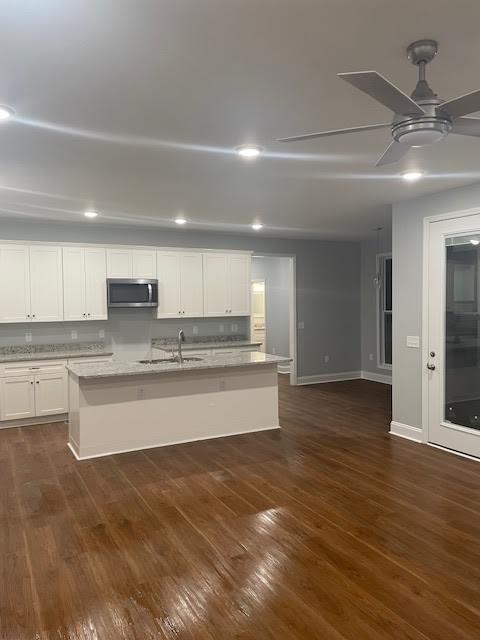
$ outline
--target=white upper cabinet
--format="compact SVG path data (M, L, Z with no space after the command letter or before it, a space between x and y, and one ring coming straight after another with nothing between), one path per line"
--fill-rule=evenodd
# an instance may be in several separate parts
M13 245L0 245L0 322L22 322L29 321L30 313L29 256L29 246Z
M46 322L63 320L62 250L58 247L34 245L30 246L12 245L0 246L0 322Z
M132 278L138 278L153 279L157 278L156 259L156 251L152 250L132 250Z
M35 322L56 321L63 320L63 289L62 266L62 249L54 246L31 246L30 251L30 312L31 320Z
M107 304L106 271L106 253L104 248L85 248L85 308L88 320L104 320L108 319Z
M166 251L157 253L157 272L159 295L157 318L188 317L203 317L203 283L202 254L193 252L189 253L183 252Z
M250 270L251 256L244 254L204 254L204 316L241 316L250 314Z
M64 319L72 321L83 320L107 320L106 277L106 253L104 248L89 248L67 247L63 249L64 304Z
M107 249L107 268L108 278L139 278L152 279L156 278L156 254L155 250L147 250L111 249Z
M132 260L132 251L127 249L107 249L107 278L131 278L133 269Z

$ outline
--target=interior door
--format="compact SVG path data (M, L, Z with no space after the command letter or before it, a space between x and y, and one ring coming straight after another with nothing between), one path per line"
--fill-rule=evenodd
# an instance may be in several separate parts
M180 258L180 276L182 317L203 317L203 307L204 303L203 298L203 277L202 254L196 253L183 253Z
M0 245L0 322L22 322L29 321L30 317L30 295L29 272L29 250L27 246L15 245Z
M106 253L104 248L85 248L85 308L87 320L104 320L108 319L107 302L106 271Z
M43 322L63 320L63 288L62 265L62 249L54 246L30 246L30 308L31 320L35 322Z
M428 286L428 359L425 364L428 390L428 440L432 443L469 455L480 457L480 214L442 221L434 222L429 225Z

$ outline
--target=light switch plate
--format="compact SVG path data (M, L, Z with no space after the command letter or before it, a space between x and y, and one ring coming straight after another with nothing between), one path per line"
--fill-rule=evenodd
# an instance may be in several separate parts
M406 341L406 343L407 347L414 348L419 348L420 346L420 337L418 336L407 336Z
M304 321L299 321L298 324L298 329L304 329L304 325L305 327Z
M30 332L26 332L25 337L25 342L32 342L32 333Z
M76 330L72 330L71 333L71 338L74 340L78 339L78 332Z

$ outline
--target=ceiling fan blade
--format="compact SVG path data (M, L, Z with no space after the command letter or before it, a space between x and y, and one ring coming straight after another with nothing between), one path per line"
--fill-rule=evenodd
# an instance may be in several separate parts
M459 118L454 121L451 133L469 136L480 137L480 118Z
M389 128L392 123L381 123L383 124L368 125L349 128L326 131L296 136L280 139L277 141L282 142L290 142L299 141L344 134L348 133L366 131L385 128Z
M477 90L443 103L437 108L437 112L446 113L453 119L479 111L480 111L480 90Z
M367 71L363 72L341 73L337 75L376 100L394 112L400 114L416 114L423 115L425 112L418 104L380 74L375 71Z
M394 140L379 159L376 164L376 166L381 166L394 163L398 161L409 151L410 147Z

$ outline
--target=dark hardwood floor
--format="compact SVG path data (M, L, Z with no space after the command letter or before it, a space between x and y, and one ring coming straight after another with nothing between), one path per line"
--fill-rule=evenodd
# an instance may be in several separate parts
M281 432L266 432L77 462L66 448L66 426L58 424L0 431L0 547L2 571L0 583L0 634L6 640L232 639L413 640L473 640L480 637L480 464L389 436L389 388L362 380L290 389L281 376Z

